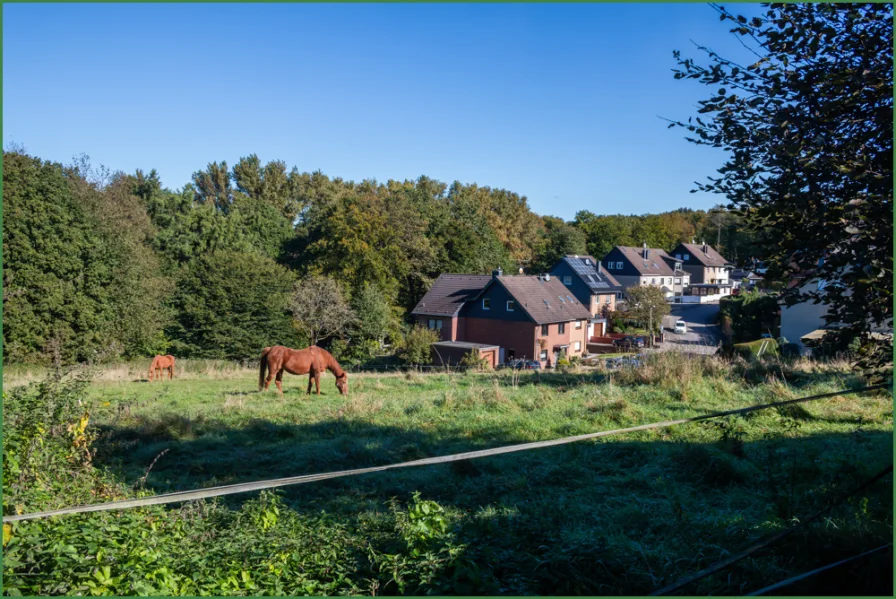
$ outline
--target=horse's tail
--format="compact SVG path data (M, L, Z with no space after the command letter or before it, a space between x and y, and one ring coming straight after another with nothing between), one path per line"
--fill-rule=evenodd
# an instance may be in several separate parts
M267 362L266 357L271 348L267 347L263 349L260 360L259 388L259 391L262 391L267 368Z

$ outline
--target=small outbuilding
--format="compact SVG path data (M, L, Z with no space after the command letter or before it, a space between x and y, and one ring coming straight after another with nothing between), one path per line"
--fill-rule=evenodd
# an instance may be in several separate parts
M456 341L443 341L432 344L432 363L436 365L457 365L463 360L464 356L471 353L480 358L485 360L489 368L495 368L499 361L499 346L479 343Z

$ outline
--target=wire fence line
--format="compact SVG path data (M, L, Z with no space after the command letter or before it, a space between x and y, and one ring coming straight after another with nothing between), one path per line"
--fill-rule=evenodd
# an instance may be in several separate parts
M685 418L548 440L453 454L379 466L259 481L169 493L148 497L93 504L25 514L8 515L3 517L3 523L80 513L119 510L195 500L301 484L403 468L426 466L545 448L632 432L648 430L778 407L844 395L889 388L887 383L859 388L850 389L724 411Z
M833 563L796 576L792 577L780 582L763 588L757 591L748 594L745 596L758 596L783 587L800 581L822 572L852 561L862 558L886 549L892 548L892 544L886 544L876 548Z
M742 551L719 561L691 576L685 578L651 593L650 596L666 595L727 568L736 563L780 541L794 532L811 524L850 498L893 472L893 463L880 472L847 493L833 500L821 510L802 520L797 524L783 531L765 537L755 542Z

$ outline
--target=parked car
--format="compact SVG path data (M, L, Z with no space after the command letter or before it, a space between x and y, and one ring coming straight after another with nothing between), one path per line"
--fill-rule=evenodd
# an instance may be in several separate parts
M613 342L615 346L625 348L630 348L634 347L641 348L645 347L645 340L641 337L631 336L627 336L621 339L617 339Z
M687 333L687 326L685 321L679 319L675 324L674 328L674 332L678 334L683 334Z

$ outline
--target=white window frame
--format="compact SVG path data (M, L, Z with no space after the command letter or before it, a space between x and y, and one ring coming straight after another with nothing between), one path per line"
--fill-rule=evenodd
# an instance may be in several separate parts
M572 282L572 277L570 276L563 276L563 284L567 286L570 286Z
M513 300L508 300L506 303L506 310L510 312L515 311L515 301Z
M485 310L490 310L490 298L483 298L482 301L482 309Z
M574 351L578 352L581 351L581 342L579 341L575 341L574 344Z
M575 325L575 329L578 330L582 329L582 321L578 320L580 321L576 321Z
M621 270L623 267L623 263L621 262L616 262L616 268L617 270Z
M541 350L539 356L539 361L543 361L547 360L548 355L547 350Z
M565 324L567 323L558 323L558 334L565 334Z
M675 284L679 285L682 284L682 279L680 278L676 278L675 280Z

